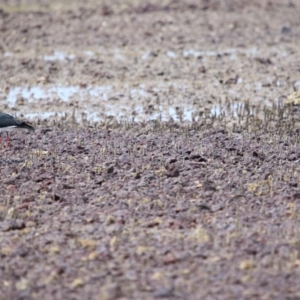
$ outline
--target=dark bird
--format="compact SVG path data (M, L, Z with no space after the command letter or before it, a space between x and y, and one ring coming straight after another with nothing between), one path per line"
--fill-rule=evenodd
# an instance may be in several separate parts
M0 112L0 132L5 132L7 133L6 138L6 147L7 149L10 141L10 139L8 133L8 132L12 131L16 131L25 130L33 131L35 130L34 127L29 124L14 117L8 114ZM0 142L2 142L2 137L0 137Z

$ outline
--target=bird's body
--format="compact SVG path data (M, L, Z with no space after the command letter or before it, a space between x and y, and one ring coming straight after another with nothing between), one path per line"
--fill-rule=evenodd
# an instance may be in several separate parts
M8 114L0 112L0 130L1 132L6 131L13 131L23 129L30 130L34 131L34 127L30 125L23 121L21 121L14 117Z
M7 149L9 144L10 138L9 140L8 132L15 131L26 130L33 131L35 130L34 127L29 124L14 117L8 114L0 112L0 132L7 132L6 141L6 147ZM2 139L0 136L0 140L2 141Z

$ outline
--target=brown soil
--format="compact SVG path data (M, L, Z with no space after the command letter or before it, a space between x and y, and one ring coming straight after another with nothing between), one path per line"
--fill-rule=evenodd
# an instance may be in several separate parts
M2 7L0 22L0 52L0 109L19 115L52 111L57 112L67 112L70 116L75 109L78 113L98 113L98 119L102 120L112 112L107 108L108 104L113 106L114 114L124 111L129 120L138 114L142 114L144 120L170 108L179 112L189 107L197 117L220 102L224 105L231 103L239 104L248 101L254 105L262 103L270 106L300 87L299 75L300 65L300 51L298 46L300 35L298 5L299 1L187 1L120 1L97 4L91 1L70 1L63 6L60 1L35 1L26 0L17 6L18 1L5 1ZM63 101L59 95L52 95L43 99L19 96L15 104L11 105L5 100L15 87L35 87L46 89L59 86L76 86L82 92L97 87L109 87L110 91L96 97L82 96L74 97L68 101ZM145 95L140 95L136 89L142 89Z
M300 271L299 190L299 142L300 112L298 107L284 106L279 101L282 96L299 89L300 51L299 1L150 1L117 1L98 4L92 1L81 2L71 1L61 6L58 1L8 1L1 1L0 24L0 108L8 112L37 111L44 112L55 106L58 111L70 113L75 106L79 110L89 105L92 110L101 110L104 105L101 101L90 103L88 99L73 99L66 104L59 100L26 102L20 99L11 108L7 102L8 91L17 86L36 86L44 87L76 85L83 89L91 85L113 85L112 96L117 103L123 96L125 104L137 103L150 110L160 106L180 106L188 98L199 118L197 122L152 121L135 123L117 121L111 118L95 123L85 119L78 123L74 118L32 119L36 133L12 134L11 148L2 153L0 161L0 299L292 299L300 299L299 275ZM131 97L130 89L143 84L150 95L147 99ZM75 57L46 61L43 56L53 54L57 49ZM228 110L217 116L209 113L212 106L220 103ZM232 103L243 104L231 112ZM83 53L88 50L96 54L91 57Z

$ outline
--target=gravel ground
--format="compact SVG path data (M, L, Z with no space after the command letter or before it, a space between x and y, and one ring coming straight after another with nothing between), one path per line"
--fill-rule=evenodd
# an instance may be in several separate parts
M79 2L17 1L7 0L0 3L0 109L29 118L36 128L35 133L12 133L11 147L2 153L0 160L0 299L231 299L300 299L299 275L300 271L299 174L300 111L298 107L281 103L287 94L300 89L299 41L300 37L299 1L145 1ZM101 86L111 86L106 95L76 94L65 102L60 94L31 99L19 93L15 102L9 102L13 89L37 87L46 90L57 86L76 87L83 91ZM109 116L105 110L110 102L127 107L124 120ZM176 112L167 122L149 117L164 111L173 106ZM190 120L185 120L184 109L189 104L193 115ZM98 120L89 120L87 111L99 113ZM49 110L58 113L50 118L43 117ZM133 117L138 118L140 113L143 117L137 122L130 121ZM75 110L83 116L80 120L76 118ZM143 111L136 112L139 104ZM35 117L25 114L35 112Z

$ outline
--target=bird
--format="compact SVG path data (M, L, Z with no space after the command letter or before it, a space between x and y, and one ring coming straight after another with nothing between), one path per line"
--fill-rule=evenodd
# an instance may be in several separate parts
M0 132L6 132L6 149L8 148L10 140L8 132L13 131L27 130L31 131L35 131L35 128L29 124L25 122L20 120L13 116L6 113L0 112ZM0 135L0 143L2 143L2 138Z

